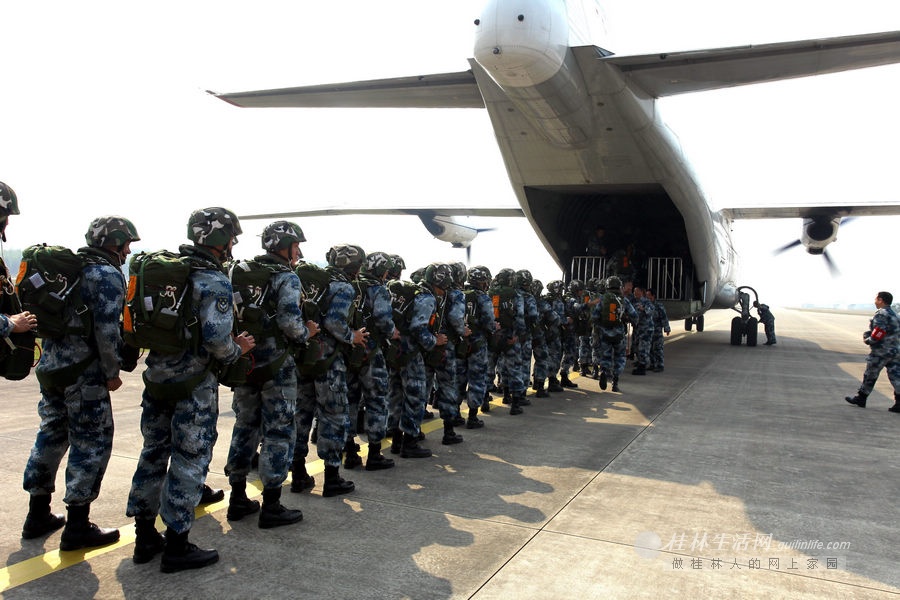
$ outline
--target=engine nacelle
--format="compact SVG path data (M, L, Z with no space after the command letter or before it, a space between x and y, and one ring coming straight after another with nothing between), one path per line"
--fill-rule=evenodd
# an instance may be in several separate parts
M839 216L832 216L827 215L823 216L808 217L803 219L803 227L800 240L808 253L815 255L821 255L829 244L836 241L838 231L842 218Z
M456 221L452 217L425 213L418 215L423 224L432 236L439 240L450 243L453 247L460 248L467 248L475 238L480 230L476 228L464 225Z

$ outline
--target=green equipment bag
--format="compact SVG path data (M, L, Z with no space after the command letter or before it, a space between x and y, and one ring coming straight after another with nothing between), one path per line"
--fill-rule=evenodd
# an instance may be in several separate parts
M392 298L393 314L395 325L402 334L408 334L412 313L411 307L413 306L415 297L421 292L421 287L417 284L409 281L393 280L387 286Z
M617 296L611 292L607 292L602 296L599 323L601 327L610 328L623 325L623 321L622 317L624 310L622 300Z
M124 341L132 346L166 354L175 354L188 349L191 343L190 329L195 329L198 323L191 313L191 289L189 277L191 269L191 259L165 250L148 253L143 252L133 256L129 262L129 281L124 316ZM193 336L194 343L199 343L199 330Z
M295 267L294 271L300 279L302 287L303 313L305 318L320 323L327 306L322 306L332 278L331 274L325 269L314 264L302 262ZM337 357L337 351L326 357L325 348L322 332L301 346L295 356L297 367L301 375L308 377L314 377L325 374Z
M277 310L275 294L270 285L272 275L279 272L290 272L289 267L275 263L262 262L257 260L238 260L226 265L233 290L235 313L235 328L237 332L246 331L257 340L273 337L283 340L275 321Z
M41 338L60 338L66 335L77 335L88 336L91 332L91 315L81 296L82 270L85 265L83 257L62 246L51 246L41 244L30 246L23 251L16 284L19 300L23 309L31 312L37 316L38 326L35 334ZM73 315L79 315L79 325L69 325Z

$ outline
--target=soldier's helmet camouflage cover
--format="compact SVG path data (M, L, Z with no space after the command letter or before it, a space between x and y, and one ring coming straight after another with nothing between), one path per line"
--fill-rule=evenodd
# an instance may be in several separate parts
M238 218L232 211L219 207L211 207L194 211L189 218L187 230L187 237L198 246L223 247L231 241L236 244L238 235L243 234Z
M548 283L546 287L549 295L555 296L559 296L562 292L564 288L564 283L560 280L555 280Z
M338 244L330 248L326 254L326 259L328 264L339 269L347 271L358 270L366 259L366 255L362 248L356 245L346 244Z
M284 220L278 220L266 226L261 235L261 244L263 249L269 252L275 252L290 247L294 242L301 243L307 241L300 226L295 223Z
M532 281L530 290L532 294L536 297L540 296L544 288L543 283L539 280L536 279Z
M402 257L396 254L392 254L391 257L393 265L388 272L388 277L391 279L399 279L402 273L406 268L405 262Z
M582 291L585 289L584 284L581 280L573 279L569 284L568 288L570 293L574 294Z
M451 266L444 263L432 263L426 267L424 275L424 281L428 284L445 290L450 288L453 283L453 275Z
M378 251L367 254L361 271L373 276L380 280L386 273L390 273L394 266L394 262L392 256L384 252Z
M610 276L606 281L606 289L612 291L614 290L617 291L621 290L622 284L621 279L617 276Z
M466 282L467 272L465 266L462 262L457 262L450 265L452 272L454 285L461 286Z
M523 291L530 291L531 284L533 280L532 274L527 270L523 269L516 272L515 275L515 286L519 289Z
M469 283L476 286L479 285L485 285L489 283L491 279L491 274L488 268L484 266L476 266L469 269L467 275Z
M516 274L514 270L510 268L502 268L497 274L495 280L498 285L503 286L512 287L514 284L515 276Z
M421 283L424 279L424 274L426 269L424 266L413 271L410 276L411 281L415 283Z
M0 240L6 242L5 231L9 215L18 215L19 211L16 193L6 184L0 181Z
M135 226L129 219L119 216L102 216L94 219L90 224L85 236L88 246L97 247L109 246L120 247L128 242L141 240Z

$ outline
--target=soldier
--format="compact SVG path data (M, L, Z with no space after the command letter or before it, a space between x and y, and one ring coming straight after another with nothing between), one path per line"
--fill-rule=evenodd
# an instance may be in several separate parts
M98 497L103 477L111 455L114 429L110 393L121 387L120 373L123 343L120 321L124 306L126 285L121 266L130 251L130 243L140 239L134 225L122 216L98 217L92 221L85 236L88 246L77 251L86 264L82 269L81 298L90 315L90 332L43 339L41 358L35 370L42 396L37 410L41 417L40 428L25 469L23 487L30 495L29 511L23 529L22 538L34 538L50 532L65 524L59 548L64 551L105 545L119 540L119 530L100 528L89 520L90 505ZM50 501L59 464L67 449L66 490L67 520L50 512ZM83 321L73 308L67 316L69 326L77 328Z
M391 296L385 284L390 272L395 269L393 257L383 252L374 252L367 255L359 276L354 285L357 289L357 310L361 315L369 335L366 345L367 358L357 372L348 374L350 390L356 390L356 396L360 397L365 418L365 430L368 442L368 454L364 469L371 471L393 468L394 460L382 456L381 445L386 433L388 414L388 372L382 347L392 340L399 340L400 334L394 324ZM348 443L344 466L349 469L353 463L351 450L352 436L348 436ZM352 429L355 422L351 415L350 424Z
M886 369L894 391L894 405L888 409L892 412L900 413L900 317L892 310L893 295L885 291L879 291L875 299L876 313L870 321L869 329L863 333L864 343L871 348L866 361L866 367L862 382L855 397L845 397L846 401L864 409L868 397L872 391L882 369Z
M0 337L9 338L10 333L24 333L36 327L36 317L28 311L19 311L18 301L13 301L15 292L12 280L1 256L0 258L0 296L2 296L0 311L4 310L11 311L6 313L0 312ZM8 224L9 215L19 215L17 197L14 191L4 183L0 181L0 240L6 241L5 231ZM49 514L49 503L46 513ZM15 308L16 312L10 313Z
M562 344L567 328L567 321L565 313L565 305L562 294L564 283L560 280L555 280L547 283L547 293L542 299L549 304L551 309L556 316L548 319L557 322L554 330L548 326L547 335L548 357L548 392L560 392L564 390L558 378L562 360Z
M539 317L536 300L531 291L533 278L529 270L520 270L515 273L515 283L516 293L520 296L523 306L523 312L525 323L524 334L519 336L519 342L521 354L519 365L521 372L520 376L527 389L530 379L534 340L534 336L538 326ZM527 406L532 404L524 393L520 399L520 406Z
M260 528L270 528L299 522L303 516L300 510L287 509L280 502L282 484L286 480L294 446L294 416L297 391L296 365L289 346L302 344L318 333L318 326L313 320L305 321L300 306L301 287L299 278L292 270L301 256L299 244L307 240L298 224L286 221L275 221L262 230L261 243L265 253L253 260L268 278L255 301L260 312L259 331L254 337L256 345L251 354L253 365L246 384L235 387L232 404L235 420L225 471L232 489L227 514L228 520L237 520L260 511L259 502L246 496L246 478L251 469L254 454L261 440L258 469L263 488L263 505L257 521ZM239 315L251 312L251 298L244 298L238 306ZM239 279L238 270L249 267L246 263L237 262L231 268L233 282Z
M633 375L645 375L647 366L650 361L650 351L653 333L655 308L649 300L644 297L644 288L640 286L634 286L634 296L635 300L634 307L638 315L635 325L634 342L637 346L634 350L636 355L635 367L632 372Z
M775 345L777 342L775 332L775 319L768 305L759 303L758 301L754 301L753 305L757 310L759 315L759 319L763 324L767 340L764 345Z
M490 296L486 293L491 280L491 274L488 268L483 266L477 266L468 269L465 293L467 321L472 331L469 342L469 353L466 359L460 361L462 366L462 378L468 382L466 390L466 401L469 409L466 424L467 429L483 428L485 422L477 417L479 408L483 405L489 381L489 343L497 325L494 319Z
M504 268L499 271L489 292L494 308L494 315L499 324L499 345L496 349L498 356L497 366L500 371L504 395L504 404L510 404L509 415L522 414L527 383L527 371L522 369L523 354L520 341L526 335L526 325L524 313L524 299L514 287L516 274L512 269Z
M324 354L331 362L326 371L316 377L314 386L317 406L318 431L317 452L325 466L323 496L328 497L349 493L355 489L353 482L345 480L340 476L341 455L349 433L349 411L347 377L348 359L356 347L364 350L369 334L364 326L356 328L351 325L355 315L351 315L356 297L356 290L350 282L355 279L366 257L365 252L358 245L338 244L328 250L326 257L332 280L323 298L325 309L322 318L322 329L328 334L324 339Z
M583 299L584 285L582 281L573 278L566 289L566 294L563 299L564 304L565 320L561 341L562 349L562 356L560 370L560 383L563 388L578 388L577 384L571 382L568 376L569 370L574 368L576 371L580 369L578 353L579 349L579 336L584 328L585 319L582 305Z
M664 340L663 335L668 336L671 332L666 310L664 306L657 298L654 290L648 288L645 293L647 298L651 303L655 309L654 318L654 325L648 367L655 372L664 372Z
M624 369L626 361L625 353L626 341L625 319L626 315L633 320L637 320L637 313L630 303L621 296L622 281L616 276L612 276L606 279L606 290L600 301L594 308L592 312L592 319L598 323L598 331L601 343L601 369L599 384L601 390L606 390L610 377L612 381L612 392L619 392L619 377Z
M218 395L217 367L234 363L256 345L251 335L233 335L233 295L230 283L224 273L222 263L231 258L231 250L242 230L235 214L221 206L193 211L188 221L187 236L193 244L179 246L180 255L190 260L192 267L190 275L191 315L200 322L193 332L201 338L180 352L169 354L151 350L146 358L145 387L142 399L141 427L143 443L127 504L127 515L135 518L136 539L133 560L137 563L146 563L162 550L161 571L166 573L205 567L218 561L218 553L212 549L199 549L188 538L217 437ZM167 527L164 539L154 528L157 514Z
M553 312L551 303L541 297L543 286L542 282L535 279L531 285L531 293L535 300L538 317L532 342L532 350L534 358L534 363L532 377L536 397L548 397L548 390L544 386L550 370L550 356L548 348L548 338L552 335L558 336L559 327L558 316Z

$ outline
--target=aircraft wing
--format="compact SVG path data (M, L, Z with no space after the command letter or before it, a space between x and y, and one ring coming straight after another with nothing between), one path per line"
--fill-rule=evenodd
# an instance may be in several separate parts
M207 92L238 107L291 107L386 108L486 108L472 71L364 81L222 94Z
M719 212L728 219L765 219L788 218L809 218L823 216L833 217L866 216L881 216L900 215L900 204L885 204L851 205L832 205L796 206L742 207L724 209Z
M332 216L337 215L373 215L456 216L507 217L520 217L524 216L522 209L517 207L501 208L466 208L454 207L450 208L438 207L400 207L382 208L360 207L356 208L346 207L331 207L326 208L247 215L240 215L239 219L273 219L299 217Z
M615 65L633 82L653 97L659 97L738 86L748 84L839 72L852 69L894 64L900 55L900 31L879 33L704 50L654 54L638 56L607 56L598 59Z

